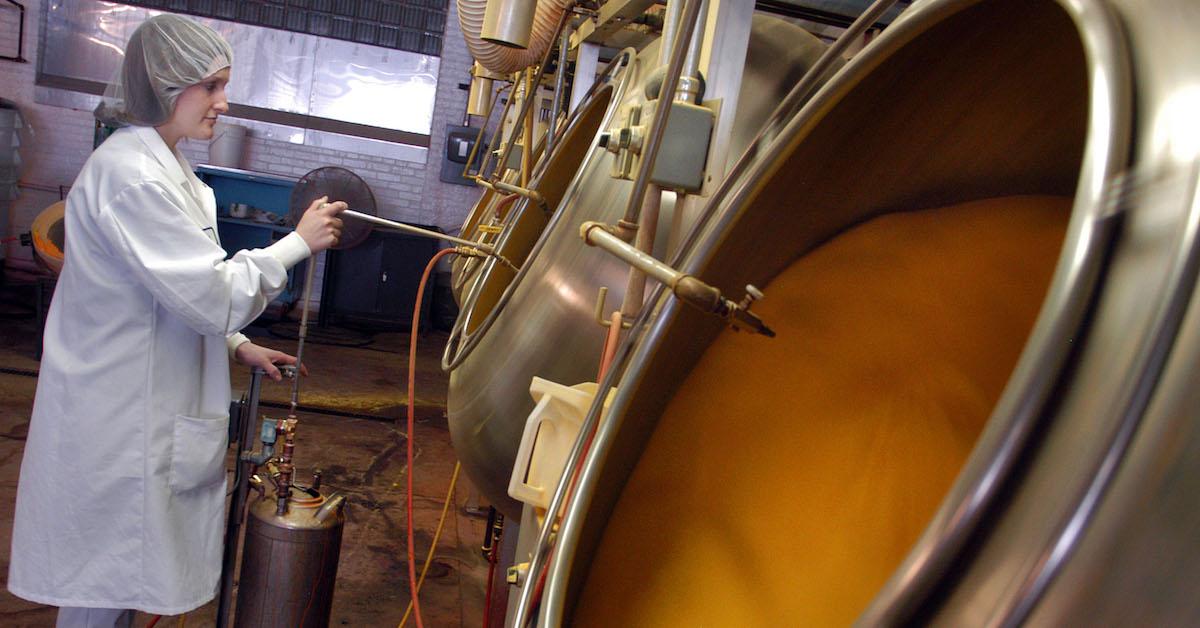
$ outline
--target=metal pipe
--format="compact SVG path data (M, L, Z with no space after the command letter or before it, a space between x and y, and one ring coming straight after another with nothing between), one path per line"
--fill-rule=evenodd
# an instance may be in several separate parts
M482 26L480 32L480 39L492 43L512 48L524 49L529 47L537 4L537 0L490 0L486 4Z
M284 436L284 443L279 465L279 479L276 484L276 516L286 515L288 511L288 501L292 485L294 466L292 462L294 450L294 436L297 420L294 415L290 415L286 420L280 421L277 425L277 433L282 432Z
M547 209L544 199L540 193L536 190L517 186L500 181L493 183L493 188L500 191L515 194L529 199L539 204L544 210Z
M673 49L677 33L678 25L682 15L683 2L667 2L665 11L664 22L660 38L659 65L667 65L670 61L670 54Z
M514 270L518 268L515 264L498 253L492 245L468 240L436 232L348 209L344 211L339 215L365 221L373 224L406 232L416 235L447 241L465 247L465 251L460 249L460 254L481 254L492 257Z
M464 165L461 176L465 178L471 178L470 171L471 165L474 161L480 149L484 135L489 124L491 115L494 109L500 93L506 87L502 85L501 87L496 89L495 96L491 100L488 106L471 151ZM481 164L478 175L482 175L487 164L487 159ZM493 137L493 145L497 137ZM488 152L490 153L491 147L489 144ZM478 79L478 77L474 77L473 82ZM490 85L492 79L487 79Z
M224 628L229 625L229 611L231 606L237 550L244 507L249 486L246 470L248 463L243 456L253 450L252 427L255 423L258 409L262 376L266 372L257 366L251 369L251 378L246 405L242 410L242 419L238 436L238 453L234 462L235 467L233 480L234 490L228 515L222 562L222 573L216 620L217 628Z
M580 227L580 235L586 244L600 248L611 253L640 271L673 289L685 275L650 255L629 244L609 231L605 225L592 221L586 221Z
M507 164L507 159L515 143L517 135L515 130L510 136L503 152L496 170L491 178L495 179L497 173L502 173ZM539 82L547 66L553 47L548 45L541 63L538 67L537 76ZM527 93L518 119L524 121L528 113L534 99ZM555 39L563 30L571 13L565 10L560 17L558 24L555 30Z
M513 100L513 93L510 92L509 97L505 99L505 105L500 116L497 126L497 130L489 144L488 149L484 156L484 160L480 167L478 175L474 178L477 183L482 183L482 178L489 178L493 175L485 175L485 174L501 138L503 133L504 120L507 116ZM515 87L515 84L511 83L506 85L502 85L497 89L493 103L499 101L501 91ZM481 127L481 131L487 128L490 122L490 110L488 116ZM464 173L468 171L465 167ZM467 166L469 169L469 161Z
M637 249L648 254L652 253L653 245L658 228L658 222L661 208L662 190L658 185L651 184L648 188L643 204L640 219L641 223L636 236L636 245ZM636 268L630 267L626 290L621 310L622 317L627 320L633 320L643 305L646 279L645 274Z
M469 87L467 104L464 115L463 126L469 125L471 115L484 116L490 115L490 111L494 103L490 97L493 89L494 80L491 76L482 76L482 66L476 61L469 72L472 78Z
M489 255L494 254L494 248L486 244L463 239L383 218L348 209L341 212L341 216L360 220L380 226L386 227L430 238L443 240L453 243L478 249Z
M686 53L677 88L674 92L674 99L695 104L699 102L702 95L702 85L699 73L699 67L704 31L706 27L705 21L710 7L710 0L701 0L701 5L692 38ZM666 94L660 90L660 94Z
M642 150L642 160L629 199L623 219L617 226L619 234L625 242L631 241L637 229L640 210L666 126L666 121L671 109L670 104L667 100L660 98ZM683 65L686 50L693 36L703 0L688 0L684 8L671 54L671 58L660 94L674 94Z
M534 117L534 109L531 105L524 108L525 115L523 127L522 157L520 171L520 179L522 187L528 187L531 169ZM532 68L526 72L526 79L525 98L528 103L536 102L538 98L538 90L540 83L540 74L535 82ZM547 64L551 55L547 54L546 60ZM544 72L545 66L540 70Z
M566 69L568 61L570 36L575 27L570 28L564 28L559 40L558 63L556 73L554 90L544 154L548 155L552 154L555 144L558 116L560 110L562 106Z
M302 312L298 335L298 343L295 366L297 375L293 378L290 401L290 414L295 415L298 403L300 375L302 364L304 347L307 333L311 294L313 279L316 271L314 260L311 256L306 263L306 273L302 298Z

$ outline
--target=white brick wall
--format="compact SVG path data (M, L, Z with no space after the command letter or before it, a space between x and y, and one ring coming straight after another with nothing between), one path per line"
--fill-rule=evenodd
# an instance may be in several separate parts
M425 187L422 195L424 214L430 216L427 223L438 225L445 231L457 234L471 207L481 194L478 188L440 182L440 168L445 152L445 129L448 124L461 125L465 114L468 92L458 88L458 84L470 82L470 70L473 60L470 56L459 25L456 0L449 0L448 9L432 128L431 144L429 150L428 166L423 174Z
M249 136L245 165L246 169L298 177L317 167L339 165L351 169L371 186L381 216L403 221L435 225L448 232L456 233L480 192L477 188L444 183L438 180L447 124L461 124L467 93L456 86L468 81L471 60L459 29L455 1L450 1L427 164L335 151ZM37 213L59 198L57 192L46 192L71 184L91 151L94 123L90 112L37 104L33 101L38 31L44 2L26 1L25 56L30 63L0 62L0 96L16 102L35 134L21 153L24 163L22 193L13 212L14 233L26 232ZM0 48L15 51L16 11L0 11ZM207 144L185 141L179 146L193 164L207 162ZM30 249L18 246L13 252L16 257L29 257Z

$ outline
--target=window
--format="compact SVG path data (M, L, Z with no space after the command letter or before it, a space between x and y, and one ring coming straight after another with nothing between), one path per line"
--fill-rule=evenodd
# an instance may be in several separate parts
M238 23L195 17L221 33L233 46L235 57L229 89L231 117L258 122L256 130L268 137L298 143L329 146L330 133L418 147L428 147L440 61L436 56ZM37 81L38 86L92 95L89 103L79 104L91 108L121 65L124 45L135 28L156 11L100 0L54 0L47 3Z

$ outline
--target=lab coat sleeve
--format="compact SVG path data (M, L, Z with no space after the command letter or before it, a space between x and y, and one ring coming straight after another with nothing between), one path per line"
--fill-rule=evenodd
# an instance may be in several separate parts
M230 358L234 358L237 347L246 342L249 342L249 338L240 332L238 332L228 336L226 340L228 351Z
M194 221L190 219L175 197L161 183L145 181L125 187L99 210L98 222L115 255L127 261L130 272L165 307L198 333L228 337L253 321L282 290L287 280L287 269L311 254L300 235L292 233L265 249L244 250L225 261L225 251Z

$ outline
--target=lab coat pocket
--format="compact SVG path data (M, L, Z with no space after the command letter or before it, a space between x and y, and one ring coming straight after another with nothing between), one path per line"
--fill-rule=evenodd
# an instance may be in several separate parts
M173 492L183 492L209 486L224 480L225 473L224 462L226 447L228 418L223 416L197 417L176 414L174 425L172 451L169 478L169 486Z

